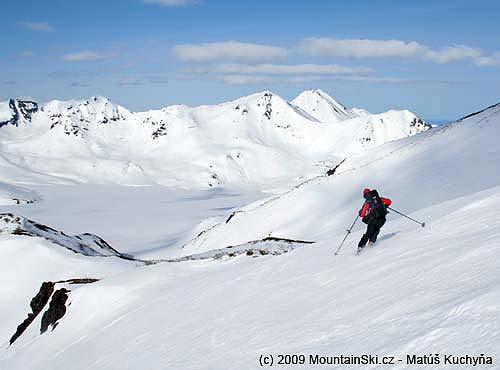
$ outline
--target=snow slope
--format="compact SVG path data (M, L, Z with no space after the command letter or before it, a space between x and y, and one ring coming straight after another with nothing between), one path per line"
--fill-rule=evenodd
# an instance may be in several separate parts
M39 195L35 192L29 189L23 187L11 185L6 183L0 182L0 206L14 204L29 204L35 202L39 200Z
M500 203L499 149L496 143L500 130L500 104L466 119L350 157L338 169L335 175L316 178L279 196L252 203L210 225L200 236L180 249L179 256L203 253L271 236L316 241L282 255L257 257L244 255L230 259L163 263L111 275L100 281L71 292L68 311L55 331L40 335L33 333L22 337L10 347L6 343L0 351L0 362L8 369L165 369L258 369L260 355L287 353L345 355L366 353L393 356L404 361L407 355L449 354L478 356L482 353L495 359L495 364L481 368L495 368L500 354L500 231L500 220L497 216ZM361 189L367 186L378 189L385 196L392 198L394 207L428 223L425 229L392 213L377 244L357 258L354 249L364 229L359 223L338 257L332 254L361 206ZM390 368L408 369L403 361ZM372 365L365 368L380 369L388 367Z
M391 111L377 115L367 115L344 121L342 126L323 124L306 112L308 108L304 105L300 109L273 93L265 91L213 106L188 107L183 105L169 106L161 110L133 113L101 96L79 101L54 101L41 105L31 102L12 100L1 105L2 117L7 117L7 104L11 112L9 120L3 121L0 131L0 163L6 180L41 183L82 182L105 184L144 185L159 184L168 186L207 187L231 184L247 185L264 184L271 187L287 184L305 176L323 171L340 160L342 156L354 154L384 143L424 131L430 127L409 111ZM322 93L324 99L332 104L334 99ZM354 114L345 113L347 119Z
M342 236L335 231L330 239L309 249L303 248L278 257L240 258L226 262L163 264L111 277L73 292L69 311L55 332L29 339L21 338L11 347L2 349L2 360L7 368L40 369L136 369L145 366L152 369L172 368L191 369L257 369L259 355L285 353L318 354L356 354L367 353L396 356L404 359L406 354L448 353L499 356L498 350L500 281L498 275L498 243L492 239L500 225L492 210L500 205L499 188L447 204L455 212L440 217L441 210L430 207L421 212L432 218L432 232L416 229L402 220L395 220L387 226L379 245L359 257L346 253L336 259L332 256L331 243ZM464 228L464 219L472 219L460 236L455 233L458 226ZM488 233L488 237L480 237L478 231ZM469 209L459 207L466 202ZM409 368L405 366L393 366L397 369Z
M340 230L351 223L356 213L355 202L360 202L360 190L366 187L380 188L382 193L394 198L395 206L410 212L500 185L500 175L498 171L500 153L495 142L500 128L500 106L498 105L465 120L428 131L418 136L389 143L368 153L348 158L338 169L334 178L321 178L262 205L257 202L241 209L229 223L223 222L184 247L183 253L199 252L218 248L222 245L232 245L259 238L269 234L297 238L314 239L326 237L335 227ZM319 211L327 203L326 215ZM281 215L276 218L269 215ZM309 215L304 221L304 214Z
M76 237L71 237L63 233L14 215L6 214L0 214L0 254L2 277L7 283L0 286L0 303L2 319L0 323L0 336L2 343L8 340L15 332L17 325L21 323L28 313L30 299L34 296L43 281L57 281L71 279L94 278L98 279L143 265L143 262L136 262L114 257L118 254L111 248L107 248L104 241L95 235L87 234ZM22 334L38 336L37 330Z
M354 110L349 111L345 107L323 91L319 89L315 89L311 90L306 90L302 92L290 102L306 112L320 122L331 122L333 123L353 118L358 117Z

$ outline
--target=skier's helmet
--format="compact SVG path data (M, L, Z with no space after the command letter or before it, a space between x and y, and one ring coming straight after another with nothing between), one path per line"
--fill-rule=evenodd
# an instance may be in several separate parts
M363 197L368 200L369 199L369 195L371 190L369 188L365 188L363 191Z

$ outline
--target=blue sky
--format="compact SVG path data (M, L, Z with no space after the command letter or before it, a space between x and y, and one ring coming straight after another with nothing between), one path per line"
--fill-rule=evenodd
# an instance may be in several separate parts
M26 0L22 2L3 1L0 32L4 35L0 55L0 100L27 95L39 101L55 99L85 98L94 95L103 95L131 110L145 110L177 103L194 105L216 103L266 89L290 99L306 88L322 88L348 107L357 106L377 113L392 108L408 108L428 120L444 120L456 118L500 101L500 21L500 2L491 0L461 1L326 1L288 1L158 0L44 1Z

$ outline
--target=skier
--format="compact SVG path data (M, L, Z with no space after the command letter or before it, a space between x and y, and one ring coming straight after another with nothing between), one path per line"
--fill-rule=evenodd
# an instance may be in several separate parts
M365 200L362 208L359 212L359 216L361 217L363 222L367 224L367 230L358 243L358 254L364 247L369 240L370 245L376 242L379 233L386 220L387 209L392 203L391 199L380 197L377 190L363 189L363 196Z

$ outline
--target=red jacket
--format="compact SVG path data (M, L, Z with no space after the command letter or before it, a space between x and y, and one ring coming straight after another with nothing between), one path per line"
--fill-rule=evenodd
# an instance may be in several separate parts
M366 200L362 208L359 213L359 216L363 218L364 217L367 215L370 209L370 203L367 201ZM390 206L392 203L392 201L390 199L381 197L382 202L386 205L386 207Z

